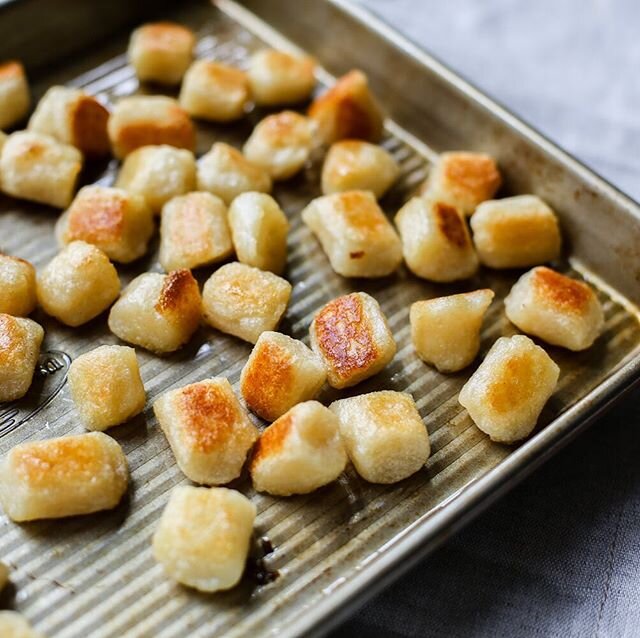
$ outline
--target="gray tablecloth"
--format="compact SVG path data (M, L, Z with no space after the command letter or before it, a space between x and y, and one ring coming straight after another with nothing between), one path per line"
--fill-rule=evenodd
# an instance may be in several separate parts
M640 393L636 390L596 425L468 527L337 630L333 637L394 637L532 636L640 637ZM633 0L361 0L363 4L489 93L636 199L640 200L640 1Z

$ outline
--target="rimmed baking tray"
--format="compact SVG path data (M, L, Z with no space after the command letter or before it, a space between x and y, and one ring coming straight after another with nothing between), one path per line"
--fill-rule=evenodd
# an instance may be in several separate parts
M319 192L317 161L299 177L277 186L275 194L291 220L287 276L294 285L293 297L281 329L305 341L313 313L328 299L359 288L376 296L385 311L399 346L397 356L383 373L351 390L351 394L386 388L411 391L430 432L433 453L424 471L395 486L370 486L350 471L337 483L309 496L279 500L254 493L245 477L234 483L259 506L257 546L241 586L229 592L204 596L169 581L151 558L150 537L172 486L185 482L149 407L131 423L109 431L124 447L131 465L132 485L127 500L114 511L92 516L18 526L0 518L0 558L13 566L14 587L1 601L20 610L49 638L289 636L325 633L346 613L414 563L579 432L640 378L640 329L634 304L640 302L640 210L636 204L416 47L365 12L342 0L248 0L241 5L228 1L169 4L98 2L105 15L96 24L84 10L66 13L66 20L45 20L39 12L46 3L35 0L17 0L0 11L0 57L23 57L33 70L36 95L53 83L68 82L100 95L107 103L140 89L124 56L130 21L161 15L191 25L199 35L198 54L243 65L251 51L266 44L309 51L323 64L322 81L356 66L366 71L389 116L385 145L402 164L402 179L382 204L391 215L416 188L436 153L448 149L483 149L496 155L507 180L502 194L533 192L549 201L561 218L568 257L555 266L596 284L607 316L603 335L590 350L578 354L547 348L562 370L558 390L546 406L535 434L518 448L493 444L471 422L456 400L469 372L442 376L418 360L409 342L408 307L416 299L489 286L497 293L482 335L482 354L498 336L515 332L504 317L502 300L519 273L482 270L474 280L453 286L434 286L402 272L384 280L365 282L338 278L299 216L300 209ZM45 349L34 388L22 402L0 408L0 454L22 441L82 431L64 383L70 360L100 343L115 343L103 317L72 331L36 312L46 331ZM204 327L184 350L162 358L138 351L150 403L166 390L207 376L226 375L236 385L250 346ZM0 197L0 249L43 265L57 252L52 232L57 213L47 208ZM240 125L221 127L199 123L198 154L204 153L215 139L241 144L264 112L255 111ZM117 163L89 166L84 180L112 184ZM124 283L143 270L159 270L155 253L120 272ZM341 394L327 391L321 398L328 401ZM38 27L31 36L27 24L37 21Z

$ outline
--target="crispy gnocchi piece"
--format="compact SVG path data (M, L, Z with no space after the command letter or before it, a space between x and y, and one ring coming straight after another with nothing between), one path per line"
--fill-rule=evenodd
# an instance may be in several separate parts
M239 119L244 116L246 107L249 101L249 82L246 73L239 69L223 64L207 60L201 59L195 61L186 72L182 85L179 98L180 105L193 117L218 122L227 122Z
M110 311L108 322L110 330L122 340L160 354L175 351L188 342L199 326L202 310L201 298L197 282L189 270L181 269L164 275L157 273L145 273L135 278L125 289Z
M480 203L493 197L502 183L502 178L494 158L487 154L463 151L443 153L432 169L427 180L422 187L421 194L445 203L457 208L465 215L471 215Z
M66 208L72 200L78 176L81 170L83 161L82 154L75 147L61 143L49 136L29 131L19 131L8 136L0 151L0 190L8 195L49 205L58 208Z
M193 482L209 485L220 485L228 483L240 476L249 451L260 434L238 401L227 378L212 378L188 385L163 394L153 405L154 412L163 431L169 442L181 471Z
M100 157L110 153L110 143L107 131L109 112L98 100L81 89L62 86L52 86L42 97L30 119L27 129L49 135L60 142L74 146L89 157Z
M139 80L144 82L148 81L168 85L174 85L179 84L193 58L193 51L196 40L194 33L186 27L172 22L165 21L145 24L133 31L129 43L128 54L129 62L132 66Z
M241 493L227 488L210 488L187 486L178 486L173 489L152 540L154 557L161 564L168 575L182 584L207 593L231 588L238 583L244 571L252 536L256 510L255 505Z
M485 201L479 205L471 219L474 243L481 263L492 268L518 268L535 266L558 258L561 250L561 236L558 221L554 212L544 201L534 195L524 195L496 200Z
M0 463L0 500L7 515L16 522L72 516L91 513L116 507L127 489L128 481L128 468L126 459L121 447L114 439L100 432L88 433L20 444L13 448Z
M22 259L0 253L0 312L16 316L27 316L33 311L36 305L36 272L32 264Z
M402 262L402 244L395 230L377 203L373 193L366 191L351 191L324 196L312 200L302 212L302 219L317 237L335 272L345 277L358 277L373 278L387 276L396 270Z
M243 147L243 153L248 160L268 171L273 180L285 180L290 178L301 170L307 162L315 145L315 138L317 125L315 121L293 111L284 111L266 117L258 123Z
M559 375L559 368L544 350L523 334L510 337L501 337L494 344L481 364L460 391L459 402L468 412L473 422L495 442L512 443L528 436L534 428L544 405L555 390Z
M372 141L377 141L382 136L384 117L382 112L369 87L367 77L362 71L352 70L337 80L331 88L313 101L308 112L309 116L318 123L320 137L325 144L329 145L341 139L351 138Z
M339 419L340 432L349 457L359 474L366 480L373 483L390 484L404 479L422 469L430 455L430 445L428 432L411 395L403 392L387 391L379 391L332 402L330 408Z
M159 261L166 272L183 268L191 269L212 264L228 258L233 252L233 247L226 206L221 199L207 192L193 192L186 195L176 197L168 201L163 207L160 230L161 239L160 244Z
M124 161L117 179L116 186L134 194L141 196L154 213L159 213L166 202L177 196L182 195L194 190L196 185L196 164L194 154L188 150L176 148L170 145L161 144L141 147L128 155Z
M338 389L350 387L378 373L392 360L396 352L396 344L385 317L377 301L366 293L356 292L336 298L325 305L315 316L310 327L310 340L312 349L321 356L327 370L327 378L329 385Z
M6 314L0 314L0 403L8 402L22 398L27 392L32 382L40 351L40 347L44 337L44 329L37 323L29 319L16 317Z
M249 161L239 150L225 143L219 142L213 144L209 152L200 158L197 168L197 189L207 191L219 197L228 205L240 194L251 191L270 193L272 188L272 182L268 172L263 168Z
M0 635L4 638L44 638L41 634L35 631L24 617L16 611L5 610L0 612Z
M26 117L29 110L31 100L28 83L23 65L17 61L7 61L0 64L0 129L6 129L12 127Z
M418 355L423 361L434 366L441 372L456 372L466 367L475 359L480 347L480 332L484 316L494 296L493 290L483 289L470 292L431 299L413 303L410 310L410 320L412 341Z
M322 192L326 195L334 193L355 190L364 190L371 191L377 199L382 197L398 178L400 170L396 161L385 149L380 146L359 140L349 140L338 141L330 147L324 162L322 170Z
M138 95L122 98L116 103L108 122L108 132L113 152L117 158L122 159L138 148L151 145L168 145L193 151L195 150L195 128L187 112L173 98L157 95L150 96Z
M96 185L90 185L82 188L75 197L69 209L63 213L56 224L56 234L59 244L63 246L78 240L94 245L103 251L111 260L121 263L128 263L141 257L146 253L149 241L154 231L153 214L142 196L121 189Z
M229 209L229 223L234 246L238 261L258 268L280 274L285 270L287 256L287 235L289 228L288 220L278 204L271 196L263 193L249 192L240 195L234 199Z
M257 444L251 464L251 475L254 487L257 491L279 496L289 496L295 494L306 494L336 480L343 471L347 462L347 456L340 434L338 419L332 412L317 401L308 401L296 405L264 430Z
M561 346L570 350L579 351L590 347L601 333L604 323L603 309L594 291L588 284L568 277L546 267L537 267L526 273L515 283L505 301L505 309L508 319L524 332L538 337L551 344Z
M252 343L256 342L261 333L275 329L283 316L290 299L292 287L288 281L272 273L236 262L221 266L206 282L203 289L203 299L204 319L211 326L221 331Z
M83 354L73 361L68 372L68 382L71 395L84 426L90 430L102 431L125 422L140 413L144 408L146 397L135 350L130 347L114 345L103 345Z
M281 416L295 405L314 398L326 382L326 372L322 359L302 342L280 333L266 330L259 337L241 373L240 382L241 393L249 409L267 421L273 421Z
M434 199L414 197L402 207L396 216L395 222L402 240L404 258L409 269L419 277L437 282L448 282L465 279L474 275L478 268L478 259L473 246L465 220L458 210L450 205Z

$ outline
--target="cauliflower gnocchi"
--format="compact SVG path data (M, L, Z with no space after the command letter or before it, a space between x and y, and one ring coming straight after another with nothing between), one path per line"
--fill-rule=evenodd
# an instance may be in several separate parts
M274 274L241 263L233 262L218 269L206 282L203 289L204 320L214 328L252 343L256 342L261 333L275 329L283 316L290 299L292 287L286 280Z
M243 116L249 100L249 82L245 72L230 66L208 60L201 59L194 62L186 72L182 85L179 98L180 104L191 117L220 122L226 122L236 120Z
M135 351L131 347L112 345L103 345L83 354L73 361L68 372L68 380L71 396L86 429L102 431L125 422L142 411L145 404L145 392Z
M352 386L378 373L392 360L396 352L396 345L384 315L377 301L366 293L358 292L336 298L325 305L315 316L310 327L311 348L320 355L326 367L328 383L333 387L339 389Z
M373 483L390 484L404 479L422 469L430 455L430 445L428 433L411 395L407 393L391 391L380 391L335 401L330 405L330 409L338 416L340 432L348 454L358 473L366 480Z
M290 178L301 170L308 160L315 145L316 122L293 111L285 111L268 116L258 123L244 146L243 150L245 158L268 171L273 180L285 180Z
M263 193L251 192L242 194L235 198L229 209L229 221L234 247L239 262L265 270L280 274L284 271L287 258L287 236L289 225L287 218L275 200L270 196Z
M104 252L111 260L122 263L128 263L141 257L146 253L149 241L154 231L153 214L142 196L128 192L122 189L95 185L90 185L82 188L75 197L69 209L61 216L56 224L56 234L59 243L63 246L78 240L94 245Z
M166 275L155 273L145 273L135 278L125 289L110 311L108 322L110 330L122 340L160 354L175 351L188 342L199 326L202 310L202 304L198 284L189 270L184 269L170 272Z
M322 387L326 379L326 373L322 359L302 342L277 332L267 331L260 335L241 373L240 382L241 393L248 407L254 412L267 421L273 421L281 416L295 405L314 398Z
M125 456L119 444L112 438L100 432L82 434L26 443L15 446L0 463L0 500L7 515L16 522L81 515L114 508L120 501L128 487L128 468Z
M325 195L340 192L355 190L364 190L371 191L376 198L381 198L398 178L400 170L396 161L387 151L380 146L359 140L345 140L334 143L330 148L325 159L322 170L322 191Z
M209 152L199 159L197 170L197 189L207 191L219 197L228 205L240 194L251 191L270 193L272 186L272 182L268 172L263 168L249 161L240 151L229 145L221 142L213 143L213 145Z
M194 190L196 183L196 165L194 155L190 151L163 144L155 146L151 145L142 147L129 154L124 161L117 179L116 186L136 195L141 196L154 213L159 213L165 203L175 197Z
M113 152L117 158L122 159L138 148L151 145L168 145L195 151L195 129L188 115L173 98L157 95L149 96L137 95L120 99L116 104L108 122L108 132Z
M436 200L414 197L400 209L395 219L402 242L404 257L408 268L419 277L437 282L449 282L468 278L474 275L478 268L478 260L464 218L457 209L450 205Z
M92 245L82 241L74 241L65 247L37 276L37 296L39 304L45 312L67 325L75 327L83 324L96 317L109 307L118 296L120 291L120 282L117 271L104 252Z
M109 112L97 99L80 89L61 86L52 86L42 97L28 123L28 130L49 135L60 142L74 146L91 158L110 154L110 143L107 131Z
M280 496L309 493L335 480L343 471L347 462L347 456L340 434L338 419L332 412L317 401L308 401L296 405L264 430L257 444L251 464L251 475L254 487L258 491Z
M0 612L0 635L6 638L44 638L41 634L32 629L29 623L19 613L14 611L5 610Z
M26 117L30 106L30 94L27 80L23 65L19 62L15 61L8 61L0 64L0 129L6 129L12 127Z
M27 392L32 382L40 351L40 347L44 337L44 329L37 323L29 319L16 317L6 314L0 314L0 403L8 402L22 398Z
M571 278L545 267L537 267L524 274L516 283L505 300L505 309L508 319L524 332L538 337L551 344L561 346L574 351L579 351L590 347L602 331L604 320L602 307L594 291L588 284Z
M555 390L559 375L559 368L544 350L523 334L510 337L501 337L494 344L481 364L460 391L459 402L468 412L473 422L495 442L512 443L529 435L534 428L544 405Z
M207 192L193 192L186 195L175 197L165 204L162 210L160 231L161 239L160 244L159 261L165 271L169 271L184 268L192 269L212 264L225 259L233 253L233 247L226 206L221 199Z
M66 208L71 202L83 161L82 154L75 147L61 143L49 136L29 131L19 131L8 136L0 151L0 190L7 194L15 197L49 205L58 208Z
M484 316L494 296L493 291L486 289L431 299L413 303L410 310L410 320L412 341L418 355L425 362L435 366L441 372L456 372L468 366L475 359L480 347L480 332Z
M191 63L195 44L195 36L191 30L181 25L170 22L156 22L145 24L133 31L130 40L128 51L129 62L132 66L139 80L154 82L167 85L179 84L185 72Z
M538 197L531 195L518 196L484 202L479 205L471 219L474 243L481 263L492 268L515 268L535 266L558 258L561 250L561 236L558 221L552 209Z
M302 212L302 219L317 237L335 272L345 277L362 277L371 278L387 276L396 270L402 262L402 244L396 232L377 203L373 193L365 191L351 191L324 196L312 200Z
M32 264L19 258L0 253L0 297L0 312L16 316L27 316L33 311L36 305L36 273Z
M182 584L206 592L230 589L238 583L244 571L253 531L253 526L256 515L256 506L238 491L224 488L210 488L187 486L180 486L173 489L152 540L154 557L161 564L168 575Z
M382 136L384 117L381 110L369 88L367 76L361 71L353 70L337 80L333 87L314 100L308 111L309 116L318 123L320 137L324 143L329 145L338 140L350 138L376 141Z

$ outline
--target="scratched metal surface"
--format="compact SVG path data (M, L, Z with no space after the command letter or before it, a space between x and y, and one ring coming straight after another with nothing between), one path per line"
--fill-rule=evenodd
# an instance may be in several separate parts
M182 637L297 635L310 626L315 610L341 606L356 577L366 574L438 513L454 511L461 494L503 465L514 449L491 443L472 423L457 402L457 394L470 372L444 376L422 364L411 348L408 320L409 304L418 299L481 287L496 290L496 301L490 308L482 335L483 355L497 337L515 332L504 317L502 301L518 274L482 271L472 280L453 286L431 285L402 270L392 277L374 282L349 281L334 274L315 240L301 222L299 210L319 192L319 164L316 160L302 175L276 188L275 195L291 221L287 275L293 286L293 297L280 330L306 341L312 314L326 301L352 290L366 290L380 301L398 343L398 355L383 373L351 390L351 394L386 388L409 391L415 398L431 437L432 455L424 470L395 486L370 486L350 471L338 483L307 496L279 500L253 492L245 476L234 484L258 505L257 536L268 536L269 543L258 543L241 586L229 592L206 596L180 587L165 577L151 556L150 539L171 487L185 482L149 406L164 391L214 374L227 376L235 386L251 347L225 335L203 327L183 350L162 359L138 349L149 404L142 415L110 432L123 446L131 467L131 490L117 510L96 515L17 526L0 517L0 558L12 566L14 587L0 601L23 612L49 638ZM34 316L47 330L35 386L23 401L0 407L0 454L23 441L83 431L63 382L70 359L100 344L118 342L107 330L105 315L78 329L66 328L36 311ZM640 347L640 328L634 315L601 290L606 319L604 333L591 350L576 355L551 347L547 350L562 369L558 389L543 412L538 432L551 431L558 418L590 396L636 355ZM0 250L29 259L40 269L57 252L52 232L57 213L49 209L5 198L0 199ZM123 55L124 39L117 40L41 80L39 90L52 81L69 81L111 101L140 89ZM221 12L204 4L180 8L176 16L198 30L198 54L243 65L249 52L263 44L258 37ZM382 203L390 214L411 194L428 170L431 139L422 138L419 150L390 133L384 143L402 164L402 178ZM263 113L253 112L241 125L220 127L199 123L198 154L204 153L215 139L240 145ZM155 248L148 257L120 271L123 283L144 270L159 270ZM113 183L117 164L90 166L85 180ZM347 392L325 391L320 399L328 401ZM564 271L580 276L566 260L556 265ZM202 282L210 272L199 273Z

